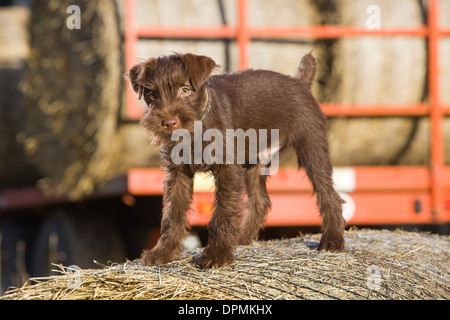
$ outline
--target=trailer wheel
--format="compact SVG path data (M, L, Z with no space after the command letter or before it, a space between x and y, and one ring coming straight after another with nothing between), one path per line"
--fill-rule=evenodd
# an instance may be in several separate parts
M0 224L0 295L4 294L9 287L21 287L29 277L30 256L30 246L35 235L36 231L33 221L22 221L18 219L11 219Z
M109 220L106 216L99 216L98 213L86 214L59 212L49 217L42 225L37 235L32 258L31 274L35 277L48 276L52 274L51 270L56 269L52 264L60 264L66 267L73 265L83 268L99 268L99 265L94 262L94 260L102 264L106 264L109 262L123 262L125 258L124 248L122 241L114 221Z

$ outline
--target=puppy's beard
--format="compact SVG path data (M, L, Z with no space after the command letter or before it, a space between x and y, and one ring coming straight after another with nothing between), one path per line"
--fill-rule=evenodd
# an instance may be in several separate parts
M147 127L146 126L146 131L149 137L151 145L155 147L160 147L165 145L169 146L175 143L171 140L171 133L167 132L160 126L159 128L155 129L151 129Z
M155 147L168 146L174 146L180 142L177 140L173 141L172 136L173 132L169 132L166 130L161 126L155 125L151 126L147 124L144 124L145 130L150 140L151 145ZM193 133L193 129L191 130L187 130L190 134L192 137ZM178 128L181 129L185 129L183 128Z
M164 114L152 111L150 111L143 115L140 121L141 126L143 126L147 134L152 146L158 147L165 146L173 146L180 142L178 141L172 141L172 132L168 131L161 126L161 122L165 119L175 117L179 119L179 125L178 129L182 129L187 130L192 137L194 133L194 121L196 121L194 114L188 114L179 112L167 114L165 112Z

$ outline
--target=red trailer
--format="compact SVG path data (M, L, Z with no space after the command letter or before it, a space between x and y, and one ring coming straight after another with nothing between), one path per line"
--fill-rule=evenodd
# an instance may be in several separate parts
M440 97L440 74L439 39L444 36L450 36L450 29L442 29L439 24L439 0L430 0L428 15L428 25L412 28L372 29L348 26L267 27L253 27L248 24L248 0L238 0L238 21L236 26L202 27L191 27L141 26L135 25L135 0L127 0L125 40L126 68L131 68L136 62L136 44L139 38L146 37L165 39L202 38L220 38L236 40L239 53L239 69L246 69L249 65L249 55L248 48L252 39L265 38L281 39L286 38L328 38L373 36L388 37L406 36L415 37L423 37L428 39L428 82L430 97L428 102L415 105L358 105L322 104L321 107L327 116L429 116L431 121L431 158L429 167L414 167L408 166L335 168L335 182L349 204L346 209L348 215L347 220L348 224L363 225L409 224L442 224L450 222L450 184L449 180L450 168L445 167L443 130L442 125L444 115L450 114L450 106L442 103ZM320 221L313 199L310 195L312 190L303 172L289 169L282 169L268 181L268 185L273 203L273 207L267 220L267 225L319 225ZM160 193L161 173L153 168L142 170L131 170L128 175L128 187L131 193L140 195ZM202 191L196 194L194 207L195 211L191 218L191 223L204 225L208 222L209 208L205 203L210 203L212 194ZM129 89L127 93L128 117L134 119L141 115L141 109L138 105L133 91Z

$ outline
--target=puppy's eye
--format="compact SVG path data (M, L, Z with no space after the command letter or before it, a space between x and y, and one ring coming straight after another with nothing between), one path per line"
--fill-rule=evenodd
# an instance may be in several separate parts
M154 100L155 98L155 94L151 91L150 91L146 93L145 97L151 100Z
M179 90L181 96L188 96L191 92L190 88L186 86L184 86L180 88L180 92Z
M155 100L156 98L156 93L153 91L146 88L144 90L144 98L146 98L150 100Z

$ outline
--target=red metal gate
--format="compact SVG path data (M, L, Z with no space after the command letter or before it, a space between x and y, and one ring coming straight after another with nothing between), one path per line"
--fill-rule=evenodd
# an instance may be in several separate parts
M371 29L349 26L266 27L253 27L248 24L248 0L238 0L237 13L238 19L237 26L193 27L139 26L135 24L135 0L126 0L125 39L126 69L131 68L136 62L136 43L142 37L165 39L202 38L234 39L237 43L240 70L249 67L249 55L248 48L252 39L266 38L330 38L376 36L386 37L407 36L428 38L428 76L429 102L410 105L368 105L320 104L326 116L425 116L430 118L431 126L431 152L430 167L407 167L401 166L336 168L337 178L344 184L340 190L345 193L350 206L346 208L349 224L374 224L405 223L410 224L450 222L450 168L445 166L444 151L443 116L450 113L450 106L442 104L440 92L440 80L439 41L442 36L450 36L450 29L441 29L439 22L439 8L440 0L429 0L428 25L411 28ZM311 188L303 173L287 169L281 169L269 182L268 186L273 204L267 221L268 225L314 225L321 223L314 203L314 199L310 197ZM129 189L132 194L162 194L162 173L156 169L136 169L130 171L128 175ZM192 224L205 224L209 220L211 195L200 187L194 198L194 213L191 218ZM128 118L133 119L140 117L142 109L138 106L135 95L131 89L127 89L127 102Z

